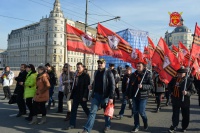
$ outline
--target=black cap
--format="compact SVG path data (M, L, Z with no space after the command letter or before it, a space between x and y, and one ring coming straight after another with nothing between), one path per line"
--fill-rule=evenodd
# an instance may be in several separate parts
M176 71L178 72L176 73L187 73L189 71L183 67L182 67Z
M125 68L128 68L129 66L130 65L125 65Z
M112 63L109 64L110 67L114 67L116 65Z

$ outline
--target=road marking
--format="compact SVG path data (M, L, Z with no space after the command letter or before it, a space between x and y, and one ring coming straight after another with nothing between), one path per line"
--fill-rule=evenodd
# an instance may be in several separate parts
M9 117L14 117L18 115L16 114L13 114L9 115Z

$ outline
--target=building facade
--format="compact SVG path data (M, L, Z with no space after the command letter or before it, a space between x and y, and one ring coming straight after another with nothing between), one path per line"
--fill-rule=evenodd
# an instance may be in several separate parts
M6 66L7 62L7 51L3 49L0 49L0 68L4 68Z
M167 31L165 34L165 40L169 47L171 47L172 44L176 46L177 47L178 47L179 41L183 43L188 49L190 49L192 44L193 38L190 28L189 30L184 24L182 19L182 24L184 25L177 27L170 33Z
M74 70L76 69L76 63L80 61L83 62L83 54L78 52L67 51L66 42L66 33L65 35L66 27L66 23L76 27L82 30L85 25L79 22L75 22L71 20L65 18L63 13L61 9L61 5L59 0L55 0L53 9L50 13L49 17L42 18L39 22L25 26L21 28L10 31L12 32L8 36L8 48L7 46L8 57L7 64L12 67L16 67L23 63L28 64L32 64L36 66L43 65L48 62L49 63L56 67L57 70L61 70L64 63L69 62ZM90 60L92 59L92 55L86 55L86 57L88 64L85 64L88 69L92 68L91 67ZM96 35L96 29L88 27L87 33L94 36ZM95 56L94 60L98 60L99 56ZM94 68L97 68L97 65L95 64Z

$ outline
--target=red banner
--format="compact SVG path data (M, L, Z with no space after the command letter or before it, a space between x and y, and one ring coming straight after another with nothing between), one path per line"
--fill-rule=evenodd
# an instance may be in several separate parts
M72 51L80 52L88 54L92 54L94 53L95 39L88 35L82 31L74 27L67 24L66 28L67 38L67 50Z
M102 56L105 55L112 56L112 57L121 59L125 61L128 61L128 58L130 58L130 55L132 51L132 47L130 46L128 42L127 42L114 32L109 29L105 27L100 24L98 24L97 31L97 40L95 46L95 53Z
M191 55L195 58L196 58L200 59L200 27L196 24L198 23L196 23L194 35L193 46L192 44Z
M154 53L156 47L155 46L152 40L148 37L147 36L148 40L148 46L147 46L149 53L149 58L151 59Z
M178 60L175 56L169 49L167 45L163 39L161 37L158 43L158 45L155 50L154 54L152 58L152 65L157 67L157 71L159 74L162 81L166 83L170 83L169 82L172 78L176 76L177 72L176 72L180 67Z

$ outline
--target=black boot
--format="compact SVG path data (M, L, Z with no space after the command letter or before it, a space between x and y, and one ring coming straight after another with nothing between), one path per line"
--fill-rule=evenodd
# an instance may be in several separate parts
M70 120L71 112L67 112L67 115L65 119L63 120L66 121Z

